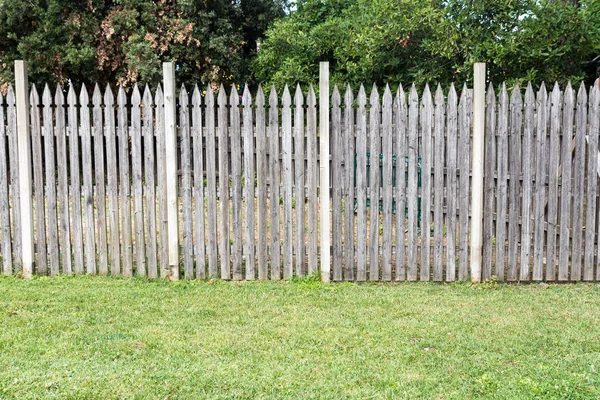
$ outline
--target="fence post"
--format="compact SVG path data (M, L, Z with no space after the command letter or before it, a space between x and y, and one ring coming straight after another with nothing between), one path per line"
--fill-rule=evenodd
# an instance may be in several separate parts
M483 209L483 183L485 127L485 97L486 63L474 63L474 86L473 109L473 138L471 202L471 243L470 254L471 276L472 282L480 282L481 277L483 232L482 231Z
M21 60L15 60L16 103L17 123L18 153L18 159L20 198L22 233L22 258L23 278L30 279L33 273L34 253L33 226L32 189L31 156L31 140L29 120L28 72L26 63Z
M321 259L321 280L324 282L330 282L330 243L331 239L330 210L330 198L329 183L330 179L329 146L329 62L320 62L319 87L319 118L320 150L320 203Z
M166 154L165 153L166 171L167 211L169 275L169 279L173 281L179 280L179 254L178 231L178 199L177 182L178 178L177 171L177 133L176 118L175 75L175 62L163 62L163 69L164 105L165 140Z

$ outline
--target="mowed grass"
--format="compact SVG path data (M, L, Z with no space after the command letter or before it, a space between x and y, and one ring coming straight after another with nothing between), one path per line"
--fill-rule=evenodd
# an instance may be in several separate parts
M132 279L89 277L32 279L0 278L0 399L57 398L64 399L283 398L419 398L454 399L483 398L600 399L600 286L596 284L556 285L382 284L321 284L312 280L276 282L185 282L171 283Z

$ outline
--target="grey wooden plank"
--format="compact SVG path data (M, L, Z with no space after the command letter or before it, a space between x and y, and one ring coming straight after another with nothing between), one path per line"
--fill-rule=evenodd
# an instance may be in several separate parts
M214 95L210 83L206 91L205 97L206 113L205 117L206 123L206 156L207 162L206 166L207 174L207 186L206 190L207 196L207 224L206 229L208 233L208 245L207 249L209 277L216 277L218 273L217 256L218 258L217 247L217 197L216 174L216 144Z
M342 139L344 147L344 184L345 188L344 193L344 279L348 281L354 280L355 276L354 272L355 264L354 250L355 248L354 223L355 219L354 209L355 199L355 157L356 153L355 148L354 123L354 97L350 85L347 85L344 97L344 107L343 118Z
M243 280L242 259L243 231L242 226L242 172L241 135L239 97L236 87L233 84L230 96L230 106L231 166L232 206L232 258L233 280Z
M254 280L256 275L256 265L255 244L256 240L255 229L255 170L254 154L255 150L253 124L253 118L252 97L247 84L242 95L243 117L242 135L243 143L243 168L245 207L245 218L244 233L246 244L244 248L245 268L245 280Z
M393 99L389 85L386 85L383 96L382 107L382 139L383 169L382 174L383 196L383 225L382 248L382 267L381 278L385 281L391 281L392 277L392 251L393 207L393 152Z
M530 262L532 231L531 224L533 196L533 170L536 166L533 162L533 146L535 123L535 96L530 82L526 88L525 96L522 147L522 178L523 182L522 187L521 249L519 279L522 281L530 281Z
M132 254L132 224L130 190L130 167L129 132L127 102L125 91L121 85L118 90L117 100L118 108L117 113L118 119L119 157L120 187L121 209L121 228L123 275L130 278L133 275Z
M458 235L459 243L459 248L458 252L459 262L458 279L462 281L467 279L469 275L469 266L468 261L469 250L468 246L469 242L469 215L470 193L469 183L470 169L470 138L472 114L472 91L467 89L464 85L459 105L459 141L458 145L459 165L459 202L458 206L459 212L459 231Z
M156 152L157 156L157 184L159 240L159 271L160 277L164 279L169 276L168 245L168 215L166 185L166 145L165 122L164 95L161 86L158 86L155 94L156 114L156 136L157 148Z
M539 281L543 280L544 259L545 218L546 192L546 164L547 160L546 155L547 117L547 93L545 85L542 84L537 94L536 105L536 161L535 184L534 237L534 251L532 277L533 281Z
M196 279L204 279L206 275L205 213L204 172L203 137L201 101L201 96L199 88L195 85L192 96L192 101L191 118L192 124L191 131L193 143L193 148L194 186L193 190L195 214L194 217L194 240L196 275Z
M79 139L81 135L79 131L78 114L77 110L79 107L76 93L72 84L69 88L67 101L68 105L68 122L67 131L69 138L69 148L68 150L70 159L69 168L71 191L71 232L73 244L73 269L76 274L83 273L85 268L85 254L88 244L83 241L84 230L82 218L81 191L81 169L80 165L83 161L80 152Z
M408 236L407 253L408 257L407 280L412 281L417 281L418 227L419 221L418 192L418 176L420 163L418 159L418 144L419 104L419 99L414 83L410 91L408 105L408 144L407 148L408 162L408 187L407 191L408 217Z
M85 85L82 85L79 99L81 107L80 110L80 125L79 130L81 137L82 145L81 152L83 180L83 191L85 223L85 237L84 247L85 269L86 273L91 274L96 274L96 246L95 225L94 198L92 176L92 144L91 129L89 109L89 97ZM76 120L70 120L69 123L74 124ZM73 114L69 113L70 118Z
M30 92L30 99L31 111L30 115L31 123L31 137L33 169L35 208L36 238L37 252L37 261L35 265L35 273L46 276L48 267L48 259L46 235L46 218L45 207L44 184L44 156L42 148L41 130L40 105L39 95L34 84ZM4 158L5 147L0 147L3 158ZM0 104L2 99L0 97Z
M563 100L562 138L561 143L561 199L559 245L559 258L558 281L569 281L569 267L571 252L571 242L570 233L572 212L571 208L572 184L572 159L571 142L573 137L574 97L574 92L569 82L565 90Z
M293 178L292 163L292 127L291 104L291 97L287 84L283 92L281 113L282 117L282 147L281 151L282 165L281 176L283 191L283 279L288 279L292 277L293 273L293 237L292 214L292 182Z
M381 185L380 180L380 169L381 137L380 129L381 127L381 109L379 95L376 85L374 84L370 95L369 124L369 149L370 155L369 162L370 166L368 174L369 188L368 192L370 201L369 214L369 243L368 247L369 269L369 280L374 281L379 281L379 232L380 214L379 209L380 189Z
M572 192L573 200L572 246L571 267L571 280L578 281L582 279L583 227L584 199L584 191L586 152L587 114L587 93L584 85L582 82L577 98L576 123L575 143L576 141L574 163L572 172L573 178L573 188ZM597 179L597 175L592 175L593 179Z
M59 212L60 220L59 224L60 236L60 252L62 264L62 270L64 274L70 274L73 272L71 254L71 237L69 211L69 202L67 164L67 145L64 104L64 95L61 87L58 85L55 93L55 132L57 147ZM76 266L79 269L83 268L83 264ZM73 187L79 187L75 183Z
M230 207L228 157L228 119L227 98L224 87L222 84L218 93L218 119L217 128L218 136L219 180L219 247L221 279L230 279L231 273L229 231L229 211Z
M521 184L520 180L522 159L521 155L522 117L522 97L519 86L516 84L513 89L510 102L509 165L510 174L509 185L509 217L508 244L508 257L507 280L514 281L518 279L518 249L520 237L519 234L519 221L516 216L521 215L520 199L521 191Z
M306 275L305 249L305 237L305 206L306 202L305 185L305 160L306 156L305 149L305 132L304 109L304 96L298 83L294 97L294 162L295 182L294 193L296 200L296 237L295 246L296 262L295 266L297 275L302 277Z
M594 279L595 234L597 230L596 221L597 212L596 208L597 202L596 196L597 192L598 144L598 137L600 133L600 117L599 113L600 99L598 92L600 88L600 81L597 81L590 90L589 103L589 134L588 153L587 176L586 199L585 248L583 274L583 280L590 281Z
M278 97L274 86L270 88L269 103L269 126L268 130L269 154L269 170L270 192L270 251L271 279L276 280L281 279L281 257L280 234L280 207L279 203L280 193L280 164L279 159L280 155L279 146L279 123L278 116L279 112L278 105Z
M151 93L147 84L144 90L142 101L143 105L143 127L142 132L144 143L144 183L143 192L145 200L145 223L147 239L146 255L147 257L147 272L149 278L158 278L157 257L157 246L156 203L155 168L154 120L154 114L152 106L153 102Z
M318 212L317 194L318 176L317 159L318 155L317 150L317 127L316 98L312 84L308 92L307 125L306 133L307 139L307 170L308 176L307 180L308 190L308 212L307 216L308 220L308 249L308 270L309 274L313 274L317 272L318 268L317 229L318 223L317 210Z
M444 221L443 209L444 191L444 154L445 118L445 99L440 85L438 84L435 95L434 128L434 140L433 147L434 157L433 161L434 177L433 187L434 197L434 237L433 252L434 256L433 263L433 281L442 281L444 277L443 272L444 268L443 257Z
M356 247L357 257L357 272L356 277L357 281L366 281L367 248L366 244L367 232L367 222L366 218L367 212L366 202L367 198L367 127L366 104L366 94L363 86L361 85L357 98L358 106L356 118L357 118L356 131L356 192L357 232L357 243Z
M115 117L114 98L111 86L107 85L104 94L104 115L106 135L107 184L108 204L108 227L110 235L109 238L109 258L111 274L116 275L121 273L120 245L119 214L118 185L118 158L116 141L117 137L116 132Z
M445 220L446 226L446 275L445 280L449 282L456 280L456 209L457 183L457 157L458 123L457 94L453 83L448 91L447 106L447 155L446 168L447 172L446 199L447 211ZM490 141L488 136L491 136L492 143L495 140L493 128L490 133L488 124L488 132L486 132L486 138ZM495 112L495 104L488 103L488 112ZM490 221L492 216L491 210L484 209L484 217L489 216ZM492 99L496 100L492 88L491 93ZM486 152L484 160L487 162L488 155ZM485 244L485 234L484 232L484 246ZM485 211L490 212L487 215Z
M561 94L558 83L555 83L550 100L551 105L550 120L550 135L548 165L548 193L547 226L547 246L546 269L546 281L554 281L556 277L556 230L558 210L558 191L559 157L562 101Z
M18 144L17 137L16 116L15 95L12 86L9 86L6 98L7 106L7 125L8 147L9 169L10 177L9 196L11 201L13 236L13 273L19 273L22 268L22 241L20 197L19 179L18 156Z
M394 192L394 196L396 203L396 234L395 243L396 249L395 272L395 280L402 281L406 279L406 251L405 212L407 201L406 191L407 183L406 177L407 169L406 156L408 156L407 139L407 110L406 96L402 86L400 84L394 102L394 116L395 130L392 134L395 136L396 172L396 184Z
M106 197L105 174L104 149L105 149L104 136L104 130L102 104L102 97L99 86L96 83L92 97L93 107L93 126L94 148L94 174L96 189L96 222L97 236L98 272L103 275L108 274L108 256L107 251L108 241L106 227Z
M42 96L42 101L44 105L43 112L44 151L46 183L47 227L48 234L47 239L49 258L50 275L54 276L58 274L60 270L59 241L58 228L56 171L57 169L55 155L54 122L52 107L52 96L47 84L45 86Z
M498 129L497 148L497 185L496 212L497 216L496 227L496 247L495 270L495 275L498 280L504 281L505 275L506 235L507 237L506 226L507 205L508 185L508 131L509 109L508 95L505 83L503 83L498 100L498 121L497 125Z
M2 152L2 157L0 157L0 226L2 237L2 251L3 273L6 275L12 275L12 245L10 219L9 194L9 182L8 167L6 153L6 146L7 140L6 135L4 106L0 105L0 149ZM0 104L5 103L1 92L0 93ZM56 251L56 258L59 252ZM44 101L48 99L45 96Z
M430 279L431 269L430 261L431 253L431 203L432 181L431 177L433 152L432 137L433 107L431 93L428 85L426 85L421 102L421 112L420 116L422 145L421 158L421 246L420 281L427 281Z
M183 245L181 253L183 260L184 277L189 280L194 278L194 260L193 237L192 196L191 155L191 149L189 105L189 97L184 85L182 85L180 90L179 99L179 135L181 146L180 158L182 175L181 184L179 188L181 198L182 222L182 243Z
M337 85L335 85L332 94L331 101L332 111L331 109L330 139L332 144L331 149L332 171L332 238L333 256L332 261L334 281L341 281L343 276L342 271L343 252L342 243L343 234L342 229L342 192L343 188L342 175L342 169L344 157L343 145L341 137L342 133L341 120L341 97Z
M256 109L256 129L257 151L256 155L257 169L257 183L258 205L257 215L258 229L258 244L257 248L258 268L258 278L262 280L268 279L268 264L267 241L267 181L268 175L266 149L267 144L265 121L265 100L262 86L259 85L255 101Z
M132 184L134 223L133 229L135 234L134 245L136 269L139 276L146 276L146 262L145 245L144 222L143 195L143 178L142 137L141 114L141 95L137 85L135 83L131 97L131 128L130 132L131 138L131 166Z

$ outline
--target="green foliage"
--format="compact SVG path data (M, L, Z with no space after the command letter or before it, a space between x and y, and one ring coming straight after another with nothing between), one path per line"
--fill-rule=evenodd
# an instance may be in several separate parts
M46 0L16 1L0 0L0 83L11 80L14 59L24 59L30 63L30 80L37 82L57 82L62 84L69 80L85 83L121 83L127 85L134 83L155 83L161 79L162 61L177 61L178 81L185 83L229 82L234 78L241 81L250 78L247 65L256 52L256 42L273 19L284 14L285 0L214 1L192 0L113 0Z
M485 0L476 2L460 0L405 0L401 1L387 0L304 0L299 2L297 12L276 22L267 32L259 53L253 64L254 72L260 80L281 86L285 83L299 82L305 84L313 82L318 78L318 61L330 60L331 78L336 83L412 83L439 82L445 85L455 81L459 85L471 79L473 62L484 61L488 63L489 73L494 81L530 80L534 83L571 80L578 81L585 77L584 62L591 60L600 50L600 7L595 0L583 0L577 5L559 0Z

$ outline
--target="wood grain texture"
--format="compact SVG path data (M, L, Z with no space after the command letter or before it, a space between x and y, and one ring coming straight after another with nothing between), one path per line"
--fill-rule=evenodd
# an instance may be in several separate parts
M456 280L456 235L457 223L456 219L457 175L457 152L458 130L458 103L457 94L454 85L451 85L448 95L447 103L447 142L446 147L447 151L446 172L447 176L446 193L446 201L447 209L445 221L446 227L446 275L445 280L451 282ZM486 135L492 136L492 140L495 139L493 130L490 134L489 129ZM484 235L484 245L485 243L485 233Z
M35 264L35 274L46 275L48 267L48 259L46 235L46 219L44 195L44 156L42 147L40 105L39 95L36 89L35 85L33 85L30 92L29 103L31 107L30 117L31 121L31 137L33 172L33 179L35 206L35 237L37 248L37 261ZM3 157L5 147L0 147L2 150ZM4 175L0 171L0 179ZM0 194L0 200L3 198ZM5 206L9 203L7 198L7 202ZM0 97L0 104L2 99Z
M587 93L584 85L582 82L577 97L577 107L575 119L576 125L575 140L576 141L573 170L573 189L572 193L573 199L572 249L571 264L571 280L578 281L582 279L582 272L584 207L585 191L584 193L586 153L586 138L588 122L587 117L588 110L587 109ZM597 179L597 174L592 174L590 179ZM594 229L593 224L589 229Z
M255 222L255 162L254 157L255 147L254 138L253 119L252 96L246 84L242 97L243 115L242 137L243 135L243 169L245 185L244 187L245 207L245 216L244 235L246 240L244 249L245 267L245 280L254 280L256 275L256 238L255 231L256 227Z
M305 145L305 128L304 97L300 85L298 84L295 91L294 100L294 164L295 180L294 193L296 200L296 220L295 265L296 275L301 276L306 276L306 262L305 258L306 248L306 232L305 227L306 223L305 212L306 203L305 174L305 162L306 158Z
M367 235L367 209L366 205L367 195L367 131L366 94L363 86L361 85L357 98L358 106L356 118L357 119L356 128L356 197L357 229L357 242L356 246L357 260L357 268L356 281L366 281L367 251L366 241Z
M96 243L95 226L94 197L92 177L93 162L92 155L92 140L89 107L89 97L85 86L82 86L79 99L80 107L80 121L79 130L82 145L81 150L83 181L84 221L85 233L84 240L85 272L89 274L96 274ZM77 120L70 120L69 124L75 124ZM69 113L70 118L73 114ZM76 234L74 229L74 237Z
M572 159L571 142L573 138L574 98L574 91L569 83L565 90L563 100L563 107L561 151L561 198L559 242L559 257L558 280L563 281L569 280L569 271L571 252L571 246L572 202Z
M464 85L459 105L459 142L458 146L459 164L459 231L458 235L459 245L458 255L459 259L458 272L458 279L462 281L468 279L469 273L469 228L470 180L469 182L471 156L470 143L471 141L470 136L472 121L472 91L468 89Z
M406 280L406 225L405 221L406 217L405 212L407 204L407 166L406 157L408 156L407 137L407 111L406 94L400 84L394 102L394 117L395 129L393 133L395 137L396 171L396 181L395 185L394 196L396 203L396 227L395 225L396 233L395 243L396 249L395 272L395 278L398 282Z
M224 87L222 84L219 90L217 99L218 103L218 115L217 132L218 136L219 180L219 247L221 279L231 279L231 269L229 233L230 226L229 221L230 200L229 185L228 134L228 119L227 98Z
M142 141L141 108L141 96L137 83L133 89L131 97L131 173L132 183L133 203L135 243L135 255L136 271L139 276L146 276L146 255L144 225L143 192L143 172Z
M144 185L143 189L145 201L145 222L147 242L146 252L147 258L147 272L149 278L158 278L157 249L156 201L155 159L154 120L154 116L152 96L148 85L145 85L142 101L143 107L143 131L142 133L144 141Z
M104 95L104 116L106 127L106 148L107 170L108 217L108 226L110 235L109 244L109 256L111 275L117 275L121 273L120 245L119 214L118 185L118 157L116 139L117 141L115 118L114 97L111 87L107 85Z
M73 243L73 269L76 274L83 273L88 263L84 259L85 251L90 245L86 242L84 245L83 236L84 231L82 219L81 190L81 167L82 157L80 156L80 136L78 118L78 112L79 104L73 85L71 85L69 89L67 97L68 109L68 126L67 124L69 163L69 177L71 189L71 232ZM82 146L83 144L83 137L81 137ZM58 162L62 160L59 157Z
M119 185L121 226L122 260L123 268L122 272L125 277L130 277L133 275L132 244L132 224L130 190L130 163L129 136L127 101L125 91L121 85L118 90L117 101L118 107L117 112L117 116L119 155L119 168L120 178Z
M243 251L242 207L242 160L240 114L239 104L240 100L236 87L233 84L229 99L230 109L230 119L231 161L232 213L232 276L234 280L239 280L243 279L242 260Z
M535 120L534 116L535 110L535 96L531 84L528 84L525 95L522 147L522 191L521 246L520 260L519 281L530 281L530 262L532 231L532 206L534 194L533 191L533 172L535 165L533 161L534 157L534 138Z
M520 183L522 157L521 151L522 121L522 97L519 86L515 85L512 92L510 103L509 147L509 169L510 173L509 184L509 215L508 242L508 256L507 281L515 281L518 277L518 249L520 237L519 234L519 220L516 216L521 216L520 198L521 192L521 181Z
M546 281L552 281L556 280L556 231L558 211L559 152L560 150L560 139L562 100L562 95L557 82L553 89L550 100L551 109L550 114L550 135L548 165L548 197L547 220L547 246L546 269Z
M590 89L589 102L589 131L587 174L586 201L585 240L585 248L583 272L583 280L589 281L594 279L594 271L595 265L594 261L595 251L595 236L598 229L596 225L597 210L596 209L597 201L596 197L597 193L598 143L598 137L600 133L600 117L599 113L600 99L598 92L600 85L600 80Z
M191 150L190 118L189 97L184 85L181 86L179 100L179 129L181 174L181 186L179 186L179 190L181 198L181 204L182 246L181 254L183 261L184 278L189 280L194 278L194 260L193 237L192 191L191 158Z
M407 253L408 257L407 280L412 281L417 281L417 263L418 241L418 229L420 222L418 212L418 178L420 163L418 159L419 152L418 139L419 109L419 100L414 83L411 88L409 96L408 127L408 144L407 148L408 162L408 186L407 193L408 215L408 246Z
M355 280L355 237L354 233L355 219L354 207L355 203L355 159L356 153L355 149L354 122L355 115L354 104L354 96L351 87L347 85L344 97L344 102L342 136L342 140L344 147L344 251L344 279L350 281Z
M282 144L281 155L282 161L281 168L281 176L283 191L283 244L282 248L283 258L283 279L290 279L293 275L293 227L292 222L293 218L292 199L293 172L292 168L292 125L291 102L291 97L287 84L283 92L281 113L282 117L281 125Z
M7 158L4 153L7 143L6 130L4 122L5 118L4 107L0 105L0 148L3 152L3 157L0 157L0 226L2 238L2 270L5 275L12 275L12 243L11 232L9 198L9 179ZM57 264L53 263L52 253L50 258L51 262L51 271L53 271L53 267L58 268ZM48 98L44 96L45 109L49 107ZM2 95L0 92L0 104L5 103ZM52 242L53 237L50 237L51 234L49 226L49 242ZM47 84L43 95L46 95L48 87ZM56 213L56 200L54 203L54 209ZM55 252L57 262L58 252ZM52 243L57 245L57 240Z
M267 162L267 144L265 120L265 102L264 93L261 86L259 86L256 97L256 129L257 151L256 159L257 165L257 186L258 208L257 212L258 232L257 259L258 257L258 279L263 280L268 279L267 222L268 218L267 209L267 179L268 175Z
M217 247L217 196L216 173L216 153L215 116L214 95L212 91L211 85L208 85L205 96L206 116L205 114L206 126L206 154L207 186L206 190L207 196L207 223L206 228L208 235L207 258L208 256L208 273L209 277L216 277L218 273L218 266L217 262L218 258Z
M532 280L539 281L543 280L544 258L545 222L546 188L546 164L547 160L546 156L547 116L547 92L544 84L542 84L537 94L536 105L536 140L535 177L535 198L534 221L534 240L533 261Z
M433 106L431 93L428 85L426 85L421 101L421 112L420 116L421 130L421 225L421 246L420 281L426 281L430 280L431 270L431 209L432 185L432 179L431 175L434 149L432 139L432 130Z
M343 170L344 153L344 149L342 141L341 110L341 97L337 86L335 84L331 98L331 108L330 139L332 144L331 148L332 180L332 238L333 256L332 260L333 278L334 281L341 281L343 276L342 271L343 253L342 212Z
M444 174L445 162L444 158L445 150L445 131L446 127L445 120L445 99L440 85L438 84L435 95L434 128L434 137L433 148L434 156L433 160L434 178L433 182L434 202L433 206L434 212L433 276L434 281L442 281L444 277L443 272L444 268L443 255L444 246L443 242L444 236L444 215L443 211L444 195Z
M369 165L370 165L368 178L369 184L369 190L368 192L370 201L369 214L369 243L368 247L369 267L369 280L374 281L379 281L379 233L380 215L379 206L381 183L380 163L381 143L381 109L379 95L376 85L372 89L370 97L369 122Z
M96 224L97 234L98 272L102 275L108 274L108 255L107 251L108 243L108 239L106 227L107 220L106 213L106 194L105 171L105 143L104 139L105 133L104 129L102 103L102 97L99 86L95 85L92 97L93 109L94 170L94 175L96 190Z
M168 214L167 203L166 180L166 145L164 107L164 95L161 86L158 87L155 94L156 114L156 119L157 163L157 184L159 240L159 276L164 279L168 277L169 273L168 248Z
M391 281L392 277L392 259L393 215L393 157L393 99L389 85L386 85L383 96L382 107L382 152L383 156L382 163L383 210L382 214L383 218L382 255L381 278L385 281Z
M508 93L506 89L506 85L503 83L498 100L498 121L497 125L498 129L497 148L497 187L496 210L497 219L496 222L496 242L495 275L498 280L505 281L505 265L507 228L506 219L508 208L508 157L509 147L508 134L509 110Z
M271 236L269 254L270 252L271 276L272 281L281 279L281 256L280 233L280 173L279 118L278 98L275 87L273 85L270 90L269 101L269 120L268 131L269 155L268 159L269 165L270 210L270 234Z
M308 237L308 273L313 274L317 272L318 268L318 251L317 246L318 234L317 230L318 222L318 204L317 199L318 177L317 129L316 98L312 84L309 88L307 103L307 128L306 132L307 140L307 171L308 175L307 180L308 192L307 197L308 215L307 213L308 225L308 229L307 233Z

